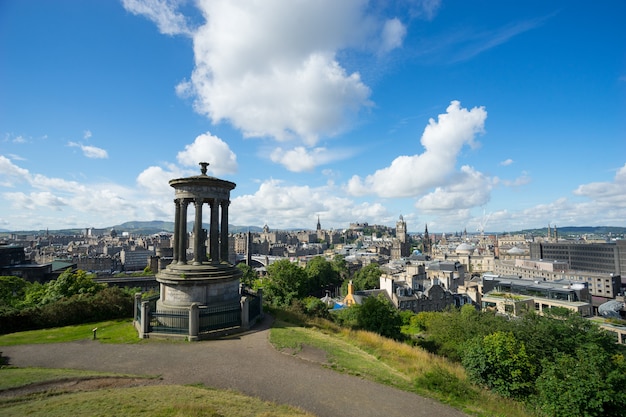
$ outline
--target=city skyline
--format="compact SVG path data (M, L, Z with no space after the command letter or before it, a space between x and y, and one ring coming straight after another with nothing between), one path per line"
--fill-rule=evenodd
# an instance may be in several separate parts
M626 51L625 4L618 2L589 3L578 1L504 3L493 0L475 4L434 0L393 2L329 1L198 2L170 0L102 2L9 0L0 5L0 190L0 230L33 230L104 227L130 221L173 220L174 206L170 179L200 174L198 162L209 161L208 174L237 183L231 194L230 224L269 226L273 229L311 229L319 217L325 229L339 229L356 222L394 226L401 214L411 230L456 231L503 231L566 226L626 226Z

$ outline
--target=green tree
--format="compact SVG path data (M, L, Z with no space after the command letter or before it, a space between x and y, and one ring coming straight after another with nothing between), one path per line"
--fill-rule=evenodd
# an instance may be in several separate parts
M510 330L510 325L506 320L491 313L478 311L473 305L467 304L460 309L451 307L442 312L423 312L418 314L418 325L426 331L426 338L420 342L423 347L431 351L456 361L461 361L465 347L470 340L476 337L483 337L499 330Z
M339 276L339 280L343 281L349 277L349 269L346 261L344 255L336 254L333 258L332 262L332 266Z
M38 282L33 283L27 287L22 305L22 307L26 308L30 307L34 307L42 304L42 302L46 296L46 286Z
M340 284L340 277L337 271L333 268L333 264L325 259L323 256L317 256L308 261L304 269L307 276L307 293L311 295L321 295L324 289L328 289Z
M378 264L370 263L355 273L352 280L355 291L375 289L379 288L380 282L380 277L382 273Z
M63 298L68 298L74 295L81 294L88 294L93 295L105 288L107 284L101 284L94 281L92 277L82 270L78 270L74 272L69 268L55 280L50 281L45 284L46 293L40 303L45 304L59 300Z
M474 382L488 387L502 396L520 399L533 393L536 374L533 358L527 354L524 343L517 340L512 332L504 332L498 331L482 338L476 338L469 344L463 357L463 365L467 372L470 379Z
M254 269L245 263L241 262L235 266L242 271L241 283L249 288L253 288L256 281L258 277Z
M24 297L30 283L22 278L15 276L0 276L0 306L15 307L21 303Z
M268 281L265 287L265 292L269 301L273 304L279 306L286 306L290 305L293 299L299 299L306 296L307 286L307 277L304 269L286 259L283 259L270 264L267 268L268 276Z
M402 319L398 311L386 297L382 294L375 297L367 297L360 306L357 317L357 326L363 329L374 332L386 337L397 339L402 339L401 333Z
M552 316L540 316L534 313L525 315L520 321L508 322L517 339L523 341L529 354L535 358L540 367L544 360L553 361L556 354L560 352L571 354L580 347L590 343L598 346L609 355L619 353L620 347L608 333L591 321L575 313L568 313L564 315ZM551 347L546 350L546 346ZM542 370L538 370L539 375Z
M543 372L536 381L538 406L545 414L556 417L577 416L622 416L626 407L626 369L623 355L610 356L600 347L593 344L587 344L577 349L573 354L558 352L553 360L544 360Z
M308 315L314 317L319 317L329 319L330 317L329 307L320 299L316 297L307 297L303 300L304 308L304 312Z

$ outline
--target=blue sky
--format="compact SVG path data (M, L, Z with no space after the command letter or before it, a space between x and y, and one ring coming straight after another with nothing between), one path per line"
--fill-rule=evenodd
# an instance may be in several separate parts
M318 216L324 228L343 229L351 222L393 225L402 214L410 231L444 232L485 230L500 232L548 226L626 226L626 24L625 1L488 1L404 0L400 1L330 0L191 1L161 0L85 1L76 0L3 0L0 9L0 229L17 230L106 227L132 220L173 220L174 204L169 179L199 174L198 161L210 161L209 174L238 184L231 194L230 224L314 229Z

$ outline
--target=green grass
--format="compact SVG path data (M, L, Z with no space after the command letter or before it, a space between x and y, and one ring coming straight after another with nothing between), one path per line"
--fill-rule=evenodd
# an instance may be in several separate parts
M89 339L93 339L93 329L97 328L96 335L98 340L103 343L137 343L141 341L138 336L137 332L129 319L122 319L102 322L55 328L40 330L27 331L0 335L0 346L9 346L27 344L58 343Z
M270 341L276 348L281 349L287 348L299 351L303 344L324 350L327 354L327 358L330 363L330 367L338 371L358 376L367 376L374 381L407 389L411 388L411 381L403 374L394 370L385 363L378 360L375 356L344 340L313 329L302 327L294 327L283 322L276 321L270 334Z
M47 395L31 396L23 400L0 405L0 414L5 417L21 416L46 417L87 416L91 417L126 416L176 417L213 417L226 416L241 417L248 416L271 417L280 417L295 416L312 417L314 416L296 408L267 402L230 391L216 390L198 386L147 386L118 389L108 389L48 396Z
M488 391L475 386L469 382L462 366L417 347L394 341L369 332L340 329L329 322L317 321L308 324L296 323L277 320L270 332L270 341L279 351L287 348L296 353L305 345L324 350L331 368L404 390L432 398L455 407L470 415L487 416L527 417L534 415L521 404L498 396Z

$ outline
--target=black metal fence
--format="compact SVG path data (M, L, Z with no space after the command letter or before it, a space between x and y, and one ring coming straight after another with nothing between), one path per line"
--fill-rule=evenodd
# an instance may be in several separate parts
M175 311L177 310L159 311L159 310L150 312L149 332L176 334L187 334L189 331L189 310L183 310Z
M252 296L250 297L249 306L249 315L250 321L253 321L261 315L262 311L262 301L261 297L257 296Z
M200 307L199 312L199 333L209 332L211 331L233 327L241 326L241 306L239 302L225 305L205 307Z

